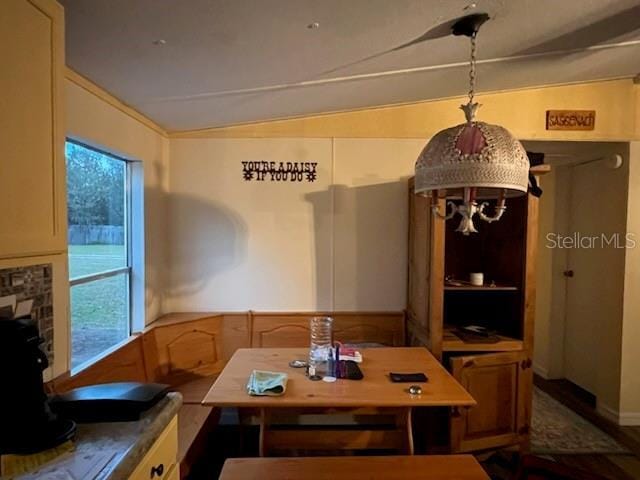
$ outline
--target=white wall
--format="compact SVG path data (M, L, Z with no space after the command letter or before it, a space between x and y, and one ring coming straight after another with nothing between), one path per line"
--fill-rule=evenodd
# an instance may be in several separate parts
M169 261L171 265L165 311L240 310L403 310L406 303L406 249L407 201L406 182L425 140L279 138L275 139L171 139L171 149ZM241 161L318 162L318 179L312 183L243 181Z
M330 183L332 152L331 140L171 140L171 151L169 259L170 266L167 311L306 309L330 307L329 232L330 199L327 193ZM241 161L256 161L317 162L318 179L315 183L243 182Z
M170 140L118 109L90 91L67 79L65 83L66 105L66 135L72 138L130 159L142 162L144 179L145 250L144 255L145 277L145 319L138 324L148 323L156 319L162 312L162 298L164 291L166 268L167 209L166 202L169 172L168 152Z

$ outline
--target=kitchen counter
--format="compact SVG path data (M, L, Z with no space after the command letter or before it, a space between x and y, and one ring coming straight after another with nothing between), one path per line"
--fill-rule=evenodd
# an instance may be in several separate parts
M125 480L129 478L154 443L176 415L182 404L182 396L178 393L172 392L142 415L138 421L88 424L79 424L74 444L76 449L68 455L75 457L82 455L99 455L108 452L115 452L114 456L95 478L102 480ZM52 472L45 478L66 478L55 476L55 469L50 468L49 465L41 467L41 471ZM54 461L57 463L68 462L69 456L65 455ZM32 473L16 477L22 479L38 478Z

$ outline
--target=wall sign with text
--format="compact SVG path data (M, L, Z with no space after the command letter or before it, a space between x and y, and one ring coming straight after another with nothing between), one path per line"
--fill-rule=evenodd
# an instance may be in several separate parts
M243 179L246 181L267 181L290 182L314 182L317 177L317 162L284 162L262 161L242 161L243 173Z
M595 110L548 110L546 113L546 130L593 130L595 126Z

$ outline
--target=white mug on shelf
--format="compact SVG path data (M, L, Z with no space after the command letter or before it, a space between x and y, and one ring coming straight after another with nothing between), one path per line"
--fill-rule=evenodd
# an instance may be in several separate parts
M483 286L484 282L484 280L483 273L479 272L480 273L470 273L470 282L472 286Z

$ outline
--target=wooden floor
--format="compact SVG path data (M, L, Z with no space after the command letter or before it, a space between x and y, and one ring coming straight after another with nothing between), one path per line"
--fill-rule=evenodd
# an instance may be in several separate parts
M595 473L611 479L620 480L640 479L640 427L622 427L615 424L597 414L593 404L593 399L567 380L546 380L535 375L534 384L539 388L598 427L631 451L630 455L551 455L546 457L563 464Z

